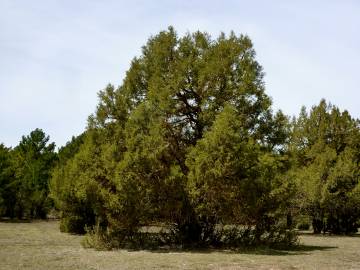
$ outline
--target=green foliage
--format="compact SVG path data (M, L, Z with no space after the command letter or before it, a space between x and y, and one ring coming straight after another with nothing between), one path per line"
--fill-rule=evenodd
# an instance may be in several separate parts
M314 231L317 233L328 231L339 234L344 233L349 234L357 231L360 214L358 206L359 172L359 154L358 156L360 130L359 127L359 121L352 119L347 111L341 112L334 106L328 105L323 99L318 106L313 107L309 115L303 110L295 124L292 140L293 150L295 154L296 164L294 168L295 174L299 187L299 195L302 199L303 204L301 205L304 211L312 217Z
M74 157L75 154L79 151L80 147L84 142L86 134L87 133L83 133L78 136L73 136L71 140L72 141L67 142L65 146L61 147L58 152L58 162L60 165L61 166L65 165L67 161Z
M85 225L95 225L95 211L98 210L97 206L101 204L101 199L98 190L98 184L93 180L98 177L102 177L103 169L100 169L101 165L101 161L97 156L98 152L94 140L97 138L88 132L85 136L84 141L78 152L74 152L73 158L68 159L65 163L59 163L53 172L52 178L50 184L51 196L54 200L56 207L61 210L61 229L66 232L81 233L85 232ZM68 146L72 147L70 143Z
M199 217L206 217L216 224L239 224L248 228L255 227L257 242L266 233L267 233L281 220L280 216L285 214L279 209L284 209L292 192L290 183L286 182L284 178L280 179L282 165L279 157L261 149L261 145L256 143L248 129L244 126L245 120L233 106L227 106L218 116L212 127L189 153L187 164L190 170L189 177L189 189L193 204Z
M326 215L326 230L330 231L337 234L343 233L348 234L357 232L357 229L359 225L360 207L360 196L359 192L360 186L360 174L359 165L354 156L353 150L349 148L345 148L343 152L339 155L326 184L325 185L323 197L324 199L323 204L325 205Z
M254 172L249 170L244 170L244 168L253 168L253 163L257 153L256 145L252 144L247 137L247 130L241 129L241 118L238 118L234 109L230 107L226 107L215 122L211 130L205 134L204 138L198 142L189 154L187 164L190 170L189 179L189 187L192 199L200 212L204 215L209 215L214 214L215 221L225 217L235 217L241 219L238 213L247 215L240 210L236 213L227 213L235 210L232 206L238 204L238 198L241 181L239 173L243 174L245 179Z
M54 151L55 143L48 143L49 139L42 130L36 129L27 136L23 136L18 146L13 149L6 148L1 143L0 148L0 216L6 216L12 218L46 218L46 214L52 206L52 202L48 196L48 184L51 172L57 157Z
M11 211L10 216L16 215L19 218L46 218L47 212L51 206L51 202L48 197L48 184L52 168L57 158L55 151L55 143L48 143L49 138L41 129L36 129L27 136L23 136L18 146L14 148L11 154L11 166L14 171L14 177L10 184L12 190L12 194L15 198L15 202L14 207Z
M13 206L15 202L13 197L13 193L15 190L12 184L13 176L14 172L11 166L11 149L7 148L2 144L0 144L0 217L5 215L10 216L13 214Z
M288 118L280 112L274 115L270 109L271 100L264 92L262 67L257 63L250 39L246 36L237 36L232 32L228 38L223 34L216 40L212 40L208 34L198 32L178 38L172 27L149 39L141 56L133 60L122 85L116 89L110 84L99 95L99 104L94 115L89 117L89 124L84 140L75 154L54 171L51 187L51 194L62 213L64 230L72 231L71 222L76 229L79 219L87 227L96 226L96 230L89 234L92 243L119 241L119 246L128 243L146 243L141 228L155 224L159 224L168 231L166 240L148 240L186 245L213 244L217 237L215 228L217 224L229 222L253 227L258 241L264 240L264 236L272 231L281 232L278 226L283 218L283 210L293 187L290 182L281 180L287 166L282 158L289 131Z

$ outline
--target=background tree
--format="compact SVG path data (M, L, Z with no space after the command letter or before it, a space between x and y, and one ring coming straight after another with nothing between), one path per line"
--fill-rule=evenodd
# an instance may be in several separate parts
M15 176L12 186L16 187L16 194L12 194L16 196L15 210L18 218L28 217L29 218L45 218L48 209L51 205L48 199L48 184L53 166L57 156L54 151L55 147L55 143L49 143L49 137L40 129L36 129L27 136L23 136L18 146L15 147L13 152L12 159Z
M356 231L360 214L354 204L350 203L356 201L357 192L359 181L358 175L359 171L358 167L359 163L358 154L360 129L358 120L352 119L347 111L341 112L337 107L327 104L323 99L319 105L312 108L308 116L304 108L299 117L295 123L292 138L292 144L296 159L294 167L296 177L298 181L300 193L299 194L304 200L303 208L312 217L313 228L315 233L319 233L322 231L330 231L334 233L350 233Z
M14 187L13 187L12 183L14 179L14 174L13 170L11 166L11 149L6 147L2 144L0 144L0 217L5 216L14 217L14 212L15 198L13 195L15 191Z

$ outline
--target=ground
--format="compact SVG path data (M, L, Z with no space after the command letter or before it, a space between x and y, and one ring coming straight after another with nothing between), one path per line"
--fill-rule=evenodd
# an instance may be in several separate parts
M252 251L233 252L224 250L188 251L180 252L128 251L124 250L110 251L98 251L90 249L84 249L80 244L82 237L58 232L59 223L55 221L48 222L14 223L0 222L0 269L101 269L228 269L346 269L360 269L360 237L316 236L308 234L300 236L301 245L297 249L288 251L267 249Z

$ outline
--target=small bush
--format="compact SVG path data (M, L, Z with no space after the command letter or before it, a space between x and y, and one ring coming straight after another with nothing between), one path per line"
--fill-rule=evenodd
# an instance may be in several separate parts
M143 232L139 231L135 232L121 231L112 231L102 228L98 225L86 229L86 234L81 243L85 248L93 248L97 250L107 250L123 248L128 249L157 249L171 243L174 244L174 239L170 233L161 231L157 232Z
M261 233L259 238L259 234L255 229L237 227L234 227L225 229L220 232L221 236L221 246L233 248L234 247L240 247L263 246L292 246L297 244L298 240L296 233L292 230L283 230L265 231Z
M86 228L86 232L87 232L81 243L84 248L93 248L97 250L110 250L116 246L114 241L109 237L107 233L101 230L99 226L96 226L92 229Z

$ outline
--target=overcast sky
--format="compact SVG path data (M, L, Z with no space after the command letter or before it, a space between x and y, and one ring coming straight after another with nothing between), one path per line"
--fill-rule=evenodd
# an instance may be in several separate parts
M120 85L131 59L141 54L141 48L150 36L173 25L180 36L188 31L206 31L215 37L222 31L228 34L232 29L238 34L248 34L253 41L259 63L263 66L265 73L266 92L273 98L274 109L281 109L290 116L298 113L302 105L310 107L324 98L343 109L347 109L355 118L360 118L360 1L249 1L200 1L148 1L52 0L36 1L0 0L0 141L9 146L16 146L22 136L37 128L42 128L59 147L75 135L80 134L85 128L88 115L94 112L97 102L97 92L110 83Z

